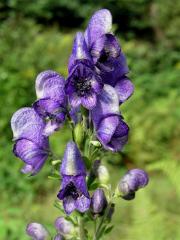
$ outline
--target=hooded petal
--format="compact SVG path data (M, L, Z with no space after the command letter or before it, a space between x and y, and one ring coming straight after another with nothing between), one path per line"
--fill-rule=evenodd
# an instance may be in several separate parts
M49 235L47 230L46 230L42 224L33 222L33 223L28 224L26 229L26 233L30 236L35 240L47 240Z
M72 213L76 208L75 204L75 200L70 196L66 197L63 201L64 211L65 209L66 214L68 214L68 215Z
M130 80L126 77L119 79L116 84L115 87L115 88L117 92L119 97L119 100L122 104L125 101L133 94L134 90L134 86Z
M106 34L105 37L104 50L107 56L111 57L116 58L120 55L121 49L117 38L112 34Z
M119 56L116 58L112 57L108 57L105 61L103 59L99 59L97 65L100 69L101 71L101 75L100 73L103 82L110 85L114 87L118 80L120 78L129 72L129 70L126 61L125 55L121 52Z
M81 212L85 212L90 208L90 204L91 202L90 198L85 197L87 196L82 195L81 197L77 198L77 200L75 202L76 209L80 211Z
M110 150L113 151L118 151L122 150L122 149L127 142L128 140L128 136L129 128L127 124L119 118L119 123L110 142L105 146L105 148Z
M103 117L104 118L110 115L119 115L119 101L118 96L114 88L109 85L105 84L103 89L101 93L98 96L98 100L96 105L95 108L92 109L91 113L93 122L96 128Z
M13 114L11 121L11 126L13 133L14 140L21 138L26 138L35 142L39 144L41 144L43 140L42 134L45 124L43 120L40 117L35 111L34 109L29 107L25 107L20 109L16 112Z
M36 101L33 105L33 106L35 110L40 116L45 118L48 117L53 119L54 117L57 121L62 122L65 120L65 109L59 102L49 98L45 98L47 99L41 99Z
M35 85L37 97L40 98L50 98L55 99L61 102L62 104L65 100L65 94L64 90L65 82L64 78L56 72L51 70L47 70L39 74L36 79L36 85Z
M85 39L87 44L90 49L92 45L92 44L103 35L110 32L112 27L112 16L109 10L105 9L100 9L102 10L97 11L91 18L89 22L88 26L85 32Z
M99 125L96 131L97 132L97 136L101 143L104 145L108 144L111 140L113 135L114 134L119 123L119 116L111 116L104 118L99 124Z
M25 139L19 139L15 144L13 150L14 154L21 159L27 164L25 166L22 170L22 172L25 173L32 172L30 173L35 174L40 171L40 170L43 166L48 156L48 149L44 149L39 147L37 144L32 141ZM46 144L47 145L48 145L47 141Z
M91 110L92 109L96 106L97 100L96 94L95 93L91 93L90 95L85 96L81 98L81 102L83 106L87 109Z
M74 40L72 53L69 60L68 66L69 74L73 68L74 67L77 60L87 60L91 61L91 58L88 51L87 46L85 41L84 36L82 32L78 32L76 35L75 39Z
M92 43L90 51L91 55L93 59L93 61L95 64L100 57L104 48L106 37L106 35L103 35L97 39L96 40L96 41Z
M73 176L82 175L86 175L85 166L83 161L79 150L76 144L72 141L71 141L67 144L64 155L62 162L60 171L62 175L68 175Z

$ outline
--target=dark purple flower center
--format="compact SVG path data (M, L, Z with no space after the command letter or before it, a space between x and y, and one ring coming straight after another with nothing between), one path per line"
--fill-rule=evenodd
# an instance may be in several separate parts
M69 197L70 196L75 200L83 194L77 189L73 183L74 182L70 182L65 188L64 195L64 197Z
M90 93L91 89L91 83L89 79L90 78L87 78L75 76L74 79L74 83L76 90L78 96L82 97Z

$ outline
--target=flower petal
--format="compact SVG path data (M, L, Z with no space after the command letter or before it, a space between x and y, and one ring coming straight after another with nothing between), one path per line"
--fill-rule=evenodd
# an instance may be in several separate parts
M13 133L14 140L21 138L27 138L30 140L32 140L39 144L43 141L42 136L42 134L45 124L38 114L36 113L34 109L29 107L19 109L17 112L16 111L13 115L11 119L11 126Z
M51 70L47 70L47 71L42 72L37 76L36 80L36 84L35 89L36 87L36 93L38 98L50 98L55 99L61 102L61 103L64 102L65 98L65 94L64 90L65 82L64 78L56 72Z
M97 131L97 136L100 141L103 145L107 145L110 142L113 135L114 134L119 123L119 116L111 116L104 118L99 124L99 126L96 131Z
M88 26L85 32L85 39L88 46L89 47L91 47L93 43L103 35L110 32L112 27L112 16L109 10L105 9L100 9L102 10L97 11L91 18L89 22Z
M30 236L33 238L31 239L38 240L46 240L50 237L49 236L48 232L43 225L39 223L34 222L29 224L28 224L26 229L26 233Z
M65 209L66 214L68 214L68 215L72 213L75 209L76 208L75 204L75 200L70 196L68 197L66 197L63 201L64 211Z
M102 90L103 88L103 84L101 80L101 78L93 76L93 78L91 80L91 86L95 93L99 94Z
M81 197L77 198L77 200L75 202L76 209L80 211L81 212L85 212L89 210L91 201L90 198L85 197L87 196L82 195Z
M91 113L93 122L96 128L98 127L98 125L102 118L106 118L105 117L111 115L119 115L119 101L118 96L114 88L109 85L105 84L103 89L101 93L98 96L98 100L96 105L95 108L92 109Z
M133 94L134 90L134 86L130 80L126 77L119 79L115 86L115 88L117 92L119 97L119 100L122 104L125 101Z
M119 123L118 127L117 127L115 132L111 140L107 145L107 149L114 151L121 151L124 146L127 142L128 140L128 136L129 128L128 126L124 121L120 120Z
M67 145L65 151L61 166L61 170L60 170L62 175L68 175L73 176L82 175L86 175L85 166L83 161L79 150L76 144L72 141L69 141Z
M97 41L93 42L90 50L91 55L93 59L93 61L95 64L100 57L103 50L106 38L105 35L103 35L97 39L95 40Z
M24 173L32 171L31 172L34 174L36 174L41 169L45 162L48 156L48 149L45 150L45 149L39 147L38 145L31 141L26 139L20 139L15 143L13 151L16 156L20 158L27 164L22 170ZM29 165L33 166L32 167L32 170L31 168Z
M72 108L78 108L80 106L81 102L81 98L79 97L78 96L76 93L73 94L69 96L69 101Z
M91 62L91 58L88 51L87 46L85 41L84 36L82 32L78 32L76 35L75 39L74 40L72 53L69 59L68 68L69 72L69 74L75 65L76 61L77 60L90 60Z
M81 175L73 177L73 182L77 189L81 191L80 192L88 198L89 198L89 195L86 182L85 176L79 176Z
M81 98L81 102L84 107L90 110L91 110L95 107L97 102L97 98L95 93L91 93L90 95L85 96Z
M117 38L112 34L106 34L106 36L104 46L104 50L107 56L108 55L110 57L116 58L120 55L121 49Z

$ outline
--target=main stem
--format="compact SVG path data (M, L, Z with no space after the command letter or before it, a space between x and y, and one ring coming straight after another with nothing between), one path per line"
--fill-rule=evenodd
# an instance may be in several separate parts
M84 222L83 217L80 216L78 220L79 230L79 236L80 240L86 240L84 226Z

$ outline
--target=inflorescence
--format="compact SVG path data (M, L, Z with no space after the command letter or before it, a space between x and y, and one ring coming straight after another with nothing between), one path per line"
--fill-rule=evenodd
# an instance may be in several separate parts
M52 151L50 147L49 140L50 136L56 131L60 130L66 121L70 124L72 131L72 139L67 144L62 161L57 161L60 166L59 174L61 179L61 184L56 204L65 211L65 216L59 217L55 222L55 226L57 233L53 240L68 239L91 239L88 232L83 229L82 222L77 222L73 215L75 212L80 219L88 218L93 221L99 218L103 219L95 230L93 237L94 240L99 239L108 228L114 209L114 204L113 199L118 196L126 200L131 200L135 197L135 193L138 189L146 186L148 182L148 176L142 169L133 169L127 172L118 184L116 191L112 192L111 186L109 183L109 174L107 168L101 164L102 154L105 150L116 152L121 151L123 147L128 141L129 127L125 122L120 110L121 105L131 96L134 90L133 84L127 76L129 71L125 58L118 40L112 32L112 16L108 9L103 9L98 11L92 16L84 33L78 32L75 37L68 65L68 76L66 80L57 72L50 70L42 72L37 76L35 85L37 100L33 103L32 107L24 107L13 114L11 121L11 125L13 133L14 146L13 151L16 156L22 160L25 164L21 170L25 174L36 175L41 169L49 157L54 162ZM27 227L27 234L36 240L41 240L48 239L49 233L40 223L30 223Z

